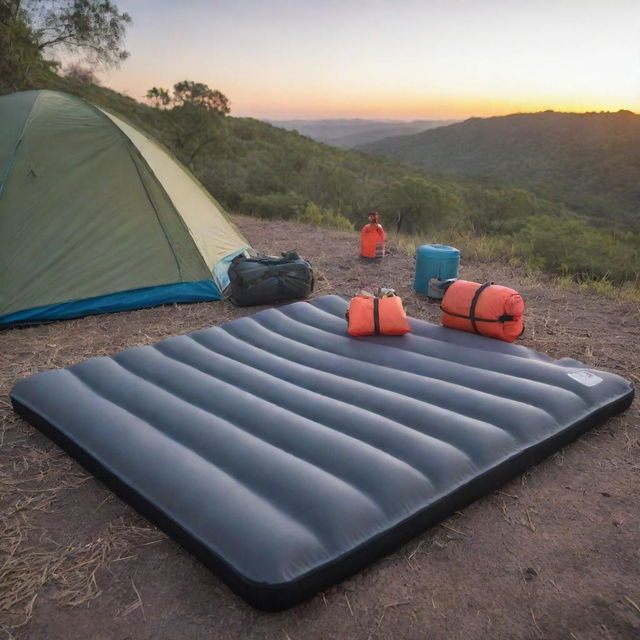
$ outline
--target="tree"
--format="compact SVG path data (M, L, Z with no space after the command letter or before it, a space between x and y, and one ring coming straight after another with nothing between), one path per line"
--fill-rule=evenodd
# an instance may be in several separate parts
M30 25L28 13L19 2L12 0L0 0L0 93L18 91L29 87L40 81L45 74L50 73L51 65L45 62L38 47Z
M185 80L174 84L172 96L166 88L153 87L147 91L146 96L155 108L164 108L168 127L171 132L170 144L182 162L193 169L195 160L207 146L218 139L221 133L222 118L230 112L229 100L225 95L203 83Z
M172 97L166 88L153 87L147 91L146 96L156 108L171 106L173 110L185 109L211 113L217 115L227 115L230 111L230 104L228 98L218 90L214 89L203 83L185 80L174 84Z
M132 21L128 13L121 13L115 3L108 0L36 0L25 4L25 10L28 14L34 36L40 51L62 49L75 54L82 54L90 63L107 67L117 66L128 57L129 53L124 48L124 41L127 25ZM20 5L20 0L8 0L13 3Z
M173 102L176 107L183 107L188 106L202 108L207 111L225 115L230 112L229 102L226 96L217 90L210 89L207 84L185 80L174 84L174 93Z
M163 88L152 87L152 88L148 90L146 94L146 98L151 101L152 105L155 108L167 107L171 103L171 98L167 90Z
M457 218L461 204L457 196L437 185L422 178L406 177L382 195L382 201L386 210L396 217L396 232L414 232L418 230L424 230L441 224L443 220L447 218L448 226L454 227L453 221Z
M0 0L0 92L15 91L44 84L58 63L45 59L46 54L61 49L69 53L84 55L85 61L92 65L116 66L129 55L123 48L126 27L130 21L128 14L119 12L115 4L108 0Z
M492 234L517 233L538 211L537 198L530 193L520 189L486 189L479 187L469 186L468 191L469 219L472 227L479 232Z

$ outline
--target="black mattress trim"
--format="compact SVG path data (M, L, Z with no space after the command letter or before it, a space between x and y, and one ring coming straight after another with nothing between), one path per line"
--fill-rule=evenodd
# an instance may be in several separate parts
M530 447L505 460L397 524L376 535L343 555L319 566L291 581L276 584L258 583L245 577L145 497L130 486L51 423L12 396L13 409L22 417L52 440L140 514L152 522L201 561L236 593L254 607L267 611L279 611L298 604L331 585L352 575L373 562L388 554L461 508L489 493L544 459L595 426L628 408L634 397L634 389L628 393L596 410L553 436Z

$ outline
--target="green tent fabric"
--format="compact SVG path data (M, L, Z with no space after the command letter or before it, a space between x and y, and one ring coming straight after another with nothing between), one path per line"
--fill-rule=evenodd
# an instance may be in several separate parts
M228 219L222 209L189 172L152 139L117 116L101 110L79 98L59 92L31 91L0 97L0 325L25 321L32 322L172 302L220 298L226 283L226 267L231 257L250 248L248 242Z

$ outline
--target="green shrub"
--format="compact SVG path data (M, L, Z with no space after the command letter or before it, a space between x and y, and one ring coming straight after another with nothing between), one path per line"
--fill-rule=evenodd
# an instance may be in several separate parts
M640 273L640 251L629 238L618 238L616 232L596 229L577 216L552 217L548 216L539 216L530 220L515 243L518 251L530 266L546 272L564 276L568 275L579 281L596 280L605 279L619 283L629 280L637 280Z
M323 226L340 230L353 230L353 223L347 218L331 209L324 210L313 202L309 202L302 214L297 217L299 221L318 226Z
M242 197L239 208L241 212L246 214L264 218L277 218L286 219L299 218L305 209L306 201L304 197L297 193L291 191L286 193L273 193L262 195L245 194Z

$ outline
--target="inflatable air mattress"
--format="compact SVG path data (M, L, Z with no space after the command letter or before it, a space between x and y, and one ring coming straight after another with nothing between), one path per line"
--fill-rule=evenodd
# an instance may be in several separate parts
M266 310L216 327L83 362L69 368L41 373L18 383L11 393L14 409L83 464L92 473L206 564L234 591L251 604L265 610L285 609L361 569L461 507L495 488L607 418L624 410L632 402L633 385L616 375L591 369L571 359L555 360L523 347L411 319L412 334L350 338L346 333L346 301L335 295Z

